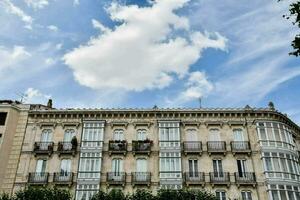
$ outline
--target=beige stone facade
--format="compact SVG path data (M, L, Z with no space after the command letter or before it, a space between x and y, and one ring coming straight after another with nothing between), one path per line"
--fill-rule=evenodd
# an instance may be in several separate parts
M87 199L99 189L107 191L113 188L119 188L127 192L140 188L148 189L155 192L160 188L184 188L205 189L215 193L221 199L243 199L266 200L284 199L297 200L300 194L300 169L299 165L300 133L300 128L288 118L279 112L275 111L273 107L262 109L254 109L247 107L240 109L90 109L53 109L39 106L31 105L23 141L22 143L14 142L22 148L14 185L14 191L29 185L45 185L69 188L77 199ZM73 141L76 136L78 145Z

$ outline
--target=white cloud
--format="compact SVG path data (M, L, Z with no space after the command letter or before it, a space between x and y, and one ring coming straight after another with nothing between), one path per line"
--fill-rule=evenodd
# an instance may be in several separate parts
M200 71L196 71L189 74L189 77L186 84L182 91L181 91L177 94L172 99L168 98L165 99L166 104L172 106L176 105L176 106L185 104L191 101L200 99L201 98L205 97L210 94L210 93L214 88L213 84L208 80L205 73Z
M46 27L48 28L48 29L52 31L57 32L59 30L58 27L57 27L53 25L50 25Z
M28 88L25 92L25 101L28 103L36 103L47 102L48 99L51 98L51 95L44 94L37 89L32 88Z
M127 6L114 3L107 9L111 19L115 21L121 22L121 24L110 31L99 22L93 21L94 26L102 30L106 30L96 37L90 39L88 43L80 46L72 51L63 56L64 61L73 71L76 80L81 84L95 89L112 88L123 89L129 91L141 91L145 89L163 88L171 84L174 76L184 77L188 73L189 67L201 57L201 52L206 48L215 48L225 50L226 39L217 33L203 33L194 31L189 28L189 22L187 18L177 15L174 11L183 7L189 0L158 0L153 3L151 7L139 7L135 5ZM180 31L185 33L180 35L175 33Z
M80 3L80 1L78 0L73 0L73 4L74 6L78 6Z
M45 60L45 64L49 66L55 64L56 61L52 58L48 58Z
M100 22L94 19L92 19L92 24L95 29L98 29L103 32L107 32L112 31L110 29L106 27Z
M0 66L0 77L2 77L1 74L4 75L6 71L14 67L18 66L18 64L31 56L31 54L25 50L25 47L21 46L15 46L12 48L8 48L1 46L0 47L0 61L1 59Z
M1 5L5 8L6 12L10 13L19 17L25 24L25 28L30 29L32 29L32 26L33 18L25 13L23 10L16 6L9 0L3 0L0 2L0 6Z
M25 0L25 2L27 5L27 6L31 7L36 10L39 9L41 9L49 5L49 4L48 0Z

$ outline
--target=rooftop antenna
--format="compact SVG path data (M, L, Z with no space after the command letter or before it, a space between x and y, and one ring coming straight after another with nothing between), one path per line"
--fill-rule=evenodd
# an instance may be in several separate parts
M25 93L21 93L19 92L15 94L20 98L20 102L23 103L25 100L26 102L27 95Z
M199 100L199 107L202 108L202 98L200 96L198 100Z

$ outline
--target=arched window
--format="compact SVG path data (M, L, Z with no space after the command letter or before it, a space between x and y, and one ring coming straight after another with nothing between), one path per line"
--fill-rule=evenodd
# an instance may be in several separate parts
M209 132L209 141L221 141L220 133L219 129L210 129Z
M145 129L138 129L137 132L137 140L146 140L147 132Z
M75 130L73 129L66 129L64 135L64 142L71 142L72 138L76 135L75 132Z
M71 171L71 160L69 159L64 159L61 161L61 165L60 176L69 176L69 174Z
M41 136L41 140L39 141L44 142L51 142L52 140L52 130L50 129L44 129L42 132Z
M124 140L124 131L121 129L116 129L114 132L113 139L116 140L121 140L119 141Z

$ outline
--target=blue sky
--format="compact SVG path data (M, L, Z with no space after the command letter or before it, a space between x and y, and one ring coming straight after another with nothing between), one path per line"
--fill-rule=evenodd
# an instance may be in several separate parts
M288 1L279 3L275 0L252 0L250 5L248 0L155 0L121 0L117 1L99 0L0 0L0 76L1 80L0 95L2 99L20 99L19 94L26 94L26 103L46 103L48 98L53 98L55 107L152 107L156 104L160 107L199 107L198 100L201 96L203 107L243 107L248 104L254 107L266 107L269 101L273 101L277 109L287 114L300 125L300 60L287 54L291 51L290 42L298 29L281 17L288 12Z

